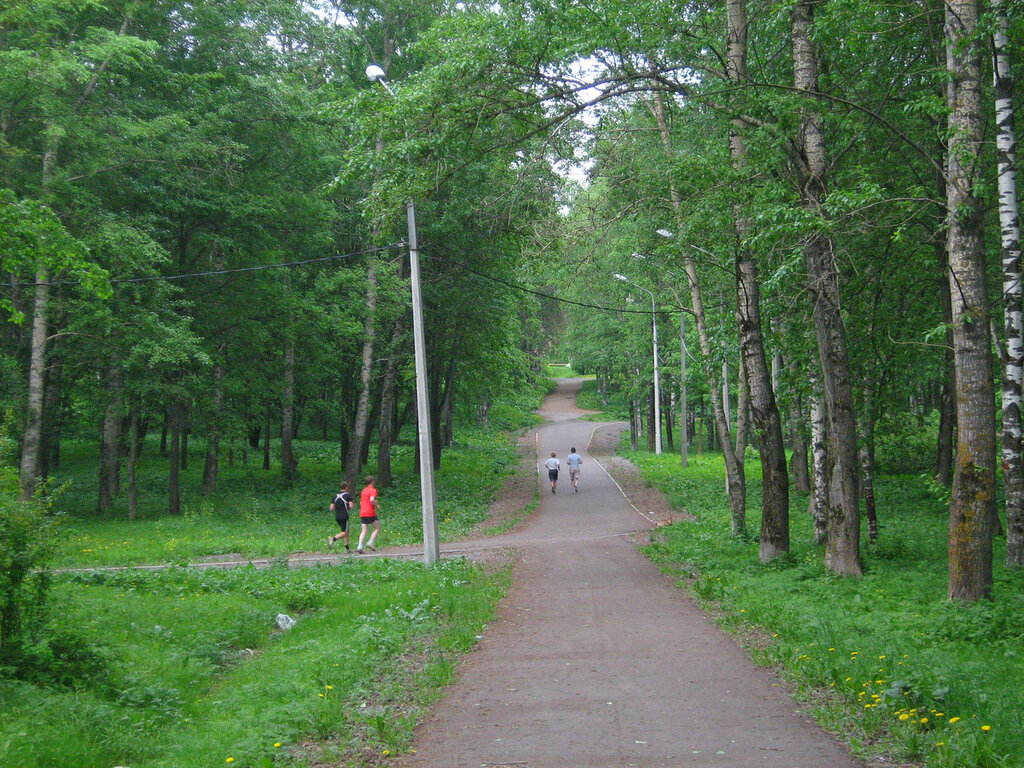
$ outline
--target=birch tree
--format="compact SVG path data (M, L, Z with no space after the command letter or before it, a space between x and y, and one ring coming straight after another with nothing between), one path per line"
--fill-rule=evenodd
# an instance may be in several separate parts
M949 512L948 554L949 558L949 600L973 601L990 596L992 581L992 534L996 497L996 448L993 376L983 234L983 203L978 191L982 162L983 118L981 104L981 58L978 45L978 0L947 0L945 7L946 68L949 79L948 128L949 140L947 193L948 273L952 303L953 348L955 361L958 438Z
M1005 500L1007 546L1006 557L1007 565L1015 568L1024 567L1024 468L1022 464L1022 390L1024 386L1024 300L1022 287L1021 240L1015 164L1016 145L1012 96L1013 84L1008 53L1007 14L1004 0L993 0L991 5L996 21L992 36L994 59L993 71L995 96L997 164L1002 255L1002 275L1005 333L1002 377L1002 466Z
M857 493L858 464L855 413L844 320L841 313L839 275L833 239L819 228L807 233L803 247L813 311L812 315L821 371L826 414L829 463L830 468L827 485L827 515L826 568L840 575L859 576L862 572L859 548L860 522ZM794 87L806 98L792 154L802 206L816 217L823 217L829 164L822 120L816 113L819 87L818 54L811 33L818 1L800 0L792 8L792 48Z

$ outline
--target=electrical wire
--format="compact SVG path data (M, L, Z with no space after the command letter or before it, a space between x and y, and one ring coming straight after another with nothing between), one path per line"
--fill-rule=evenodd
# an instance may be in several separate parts
M337 261L407 246L406 241L402 240L391 244L347 253L311 259L234 268L168 275L157 275L129 278L112 278L106 281L113 285L200 278L284 268L290 268L312 264ZM431 256L433 260L442 261L478 277L505 286L509 288L545 299L568 305L611 313L617 313L651 315L651 310L610 307L565 298L538 291L480 271L463 262L444 256ZM31 288L37 285L58 286L73 286L82 284L80 280L60 280L35 283L9 282L0 283L5 287Z

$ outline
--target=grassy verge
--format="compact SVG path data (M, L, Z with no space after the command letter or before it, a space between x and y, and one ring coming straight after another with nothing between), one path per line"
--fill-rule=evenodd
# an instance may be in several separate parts
M843 735L858 754L885 753L934 768L1006 766L1024 766L1024 575L1003 568L1003 541L997 541L994 600L974 606L946 602L946 510L923 479L909 476L882 477L875 481L882 535L875 545L862 544L865 574L861 579L840 579L824 571L822 550L812 544L806 496L794 495L791 504L792 549L787 556L766 567L757 563L760 492L757 461L748 460L748 537L732 538L720 455L691 455L687 470L679 470L676 457L627 452L648 478L697 519L662 529L658 541L646 549L650 557L680 578L724 624L745 642L758 662L782 669L810 711L824 726Z
M369 765L408 748L413 726L424 707L452 677L455 655L473 646L506 583L503 574L487 574L461 560L444 561L429 569L417 563L382 560L295 570L283 568L197 571L176 568L166 572L103 572L58 576L54 598L60 609L55 634L73 637L78 651L65 679L44 685L20 681L0 682L0 763L8 768L111 766L197 768L218 765L248 766ZM280 612L298 622L286 632L273 627Z

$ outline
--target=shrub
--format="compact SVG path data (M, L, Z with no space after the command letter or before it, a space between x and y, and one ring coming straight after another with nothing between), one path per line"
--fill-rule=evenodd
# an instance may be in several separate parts
M45 611L50 579L42 569L54 550L58 517L50 511L52 496L48 496L43 488L32 500L20 501L8 494L0 495L0 671L7 670L16 673L38 662L38 649L46 619Z

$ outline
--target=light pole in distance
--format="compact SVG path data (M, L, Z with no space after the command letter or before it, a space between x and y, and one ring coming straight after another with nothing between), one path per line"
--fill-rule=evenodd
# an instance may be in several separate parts
M429 566L436 562L439 557L439 547L430 417L423 312L415 208L414 202L411 197L407 203L410 274L410 284L412 304L417 412L417 422L424 547L424 563ZM386 73L379 65L371 64L365 69L368 79L381 85L390 95L395 96L386 81Z
M646 292L651 296L652 310L653 352L654 376L655 438L655 454L659 456L662 452L661 427L660 398L660 382L658 358L657 327L657 318L655 306L655 296L653 291L641 286L619 273L615 273L614 277L619 280L630 284Z

